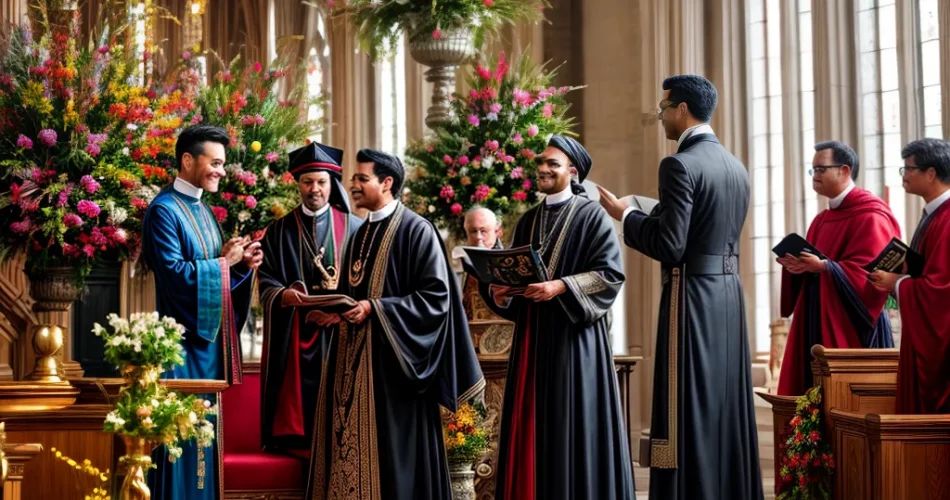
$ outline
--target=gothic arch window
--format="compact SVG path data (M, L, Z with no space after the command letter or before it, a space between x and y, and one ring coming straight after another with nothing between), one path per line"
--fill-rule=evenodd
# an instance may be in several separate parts
M939 0L919 0L918 5L919 51L920 69L920 102L922 107L921 114L925 137L943 138L942 125L942 109L940 59L940 38L938 16L938 6Z

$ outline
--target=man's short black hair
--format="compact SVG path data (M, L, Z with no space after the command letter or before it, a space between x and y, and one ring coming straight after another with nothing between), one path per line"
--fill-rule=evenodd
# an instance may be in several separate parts
M915 164L923 169L932 168L935 170L937 178L944 184L950 184L950 141L933 138L926 138L913 141L908 144L903 148L901 153L902 159L907 159L913 156Z
M670 90L669 101L677 104L685 102L688 106L689 112L697 119L703 122L709 122L718 102L718 93L714 85L707 79L699 75L691 74L673 76L666 79L662 85L663 90Z
M176 160L180 169L182 166L182 161L184 153L189 153L195 158L204 153L204 144L207 142L215 142L221 144L226 150L230 143L230 137L225 129L217 126L199 124L190 126L181 131L176 142Z
M373 173L378 178L379 182L383 182L386 177L393 177L393 182L391 188L391 192L394 198L398 199L401 190L405 175L405 170L399 158L386 152L370 149L363 149L358 151L356 159L358 163L373 163Z
M815 145L815 151L818 152L829 149L833 151L833 161L839 165L847 165L851 167L851 178L856 181L858 179L859 167L859 159L857 153L848 145L842 142L833 140L821 142Z

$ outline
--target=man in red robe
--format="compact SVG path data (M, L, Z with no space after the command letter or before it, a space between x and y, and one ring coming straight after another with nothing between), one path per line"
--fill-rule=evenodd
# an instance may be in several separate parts
M854 185L859 169L858 157L852 148L838 141L817 143L811 172L814 190L829 199L830 209L820 212L810 226L806 238L827 260L808 253L782 256L776 260L783 266L781 308L782 317L792 317L777 393L784 395L802 395L812 386L810 350L815 343L834 348L874 348L893 347L893 339L887 315L881 314L888 295L869 284L864 266L869 264L894 237L900 237L900 228L889 208L881 199Z
M950 371L947 364L950 359L950 241L950 203L945 203L950 197L950 142L936 139L922 139L908 144L901 153L906 165L901 170L904 188L907 193L921 196L926 204L922 218L911 242L911 248L924 257L924 267L919 277L876 271L869 278L876 288L896 294L903 330L897 385L897 412L905 414L937 414L950 413Z

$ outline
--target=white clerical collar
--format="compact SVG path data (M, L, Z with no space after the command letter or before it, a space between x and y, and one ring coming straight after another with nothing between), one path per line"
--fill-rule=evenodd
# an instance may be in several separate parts
M841 204L850 192L854 189L855 185L853 181L849 179L849 183L845 190L837 196L829 201L829 205L831 209L837 209Z
M697 134L714 134L712 127L707 123L701 123L703 124L696 125L687 129L682 133L677 142L678 142L677 147L681 146L685 139L692 135Z
M399 202L398 200L393 200L382 208L376 211L369 213L368 222L377 222L382 220L392 215L398 206Z
M562 203L569 200L574 194L572 190L570 183L566 189L558 193L547 195L545 198L545 203L548 205L553 205Z
M173 188L180 193L200 200L203 193L203 189L197 187L180 177L177 176L173 184Z
M330 207L329 202L322 207L316 211L312 211L307 208L306 205L302 204L301 205L302 212L309 217L313 217L322 215L328 211Z
M946 190L946 191L926 205L924 209L927 215L933 214L940 206L950 198L950 189Z

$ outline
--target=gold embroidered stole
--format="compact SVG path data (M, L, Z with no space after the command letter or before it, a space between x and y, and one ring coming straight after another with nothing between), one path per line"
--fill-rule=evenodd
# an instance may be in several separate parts
M326 372L321 379L314 434L312 500L382 500L379 470L372 360L372 329L373 319L369 319L361 325L340 324L337 340L335 363L325 363L324 371L333 370L333 388L326 387ZM392 243L401 222L404 208L400 205L396 210L383 236L373 265L368 296L370 300L381 297ZM332 419L329 436L325 435L327 416ZM351 262L353 250L350 246L346 263Z

